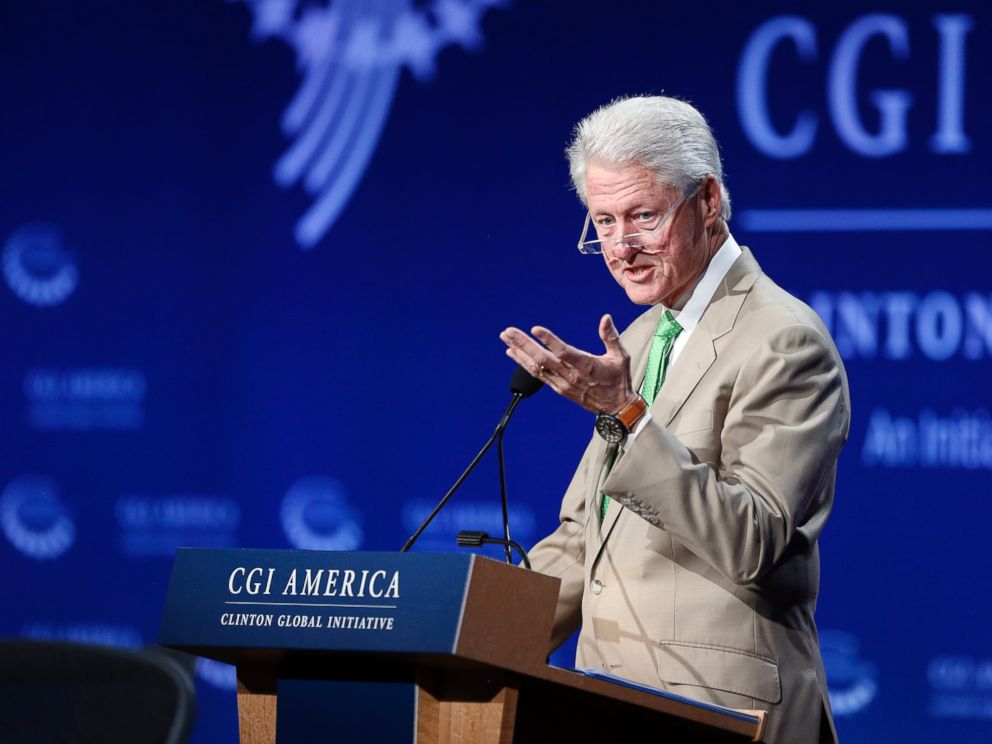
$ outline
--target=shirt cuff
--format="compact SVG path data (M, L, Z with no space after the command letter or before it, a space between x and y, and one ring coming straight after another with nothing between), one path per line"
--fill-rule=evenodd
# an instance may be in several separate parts
M632 443L637 436L645 427L652 418L650 410L646 410L635 425L634 429L629 433L621 448L624 450Z

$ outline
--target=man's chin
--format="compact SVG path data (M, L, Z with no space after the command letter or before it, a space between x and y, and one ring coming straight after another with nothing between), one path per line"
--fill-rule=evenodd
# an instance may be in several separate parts
M648 287L640 285L630 285L624 287L629 300L636 305L654 305L659 303L661 294L656 288Z

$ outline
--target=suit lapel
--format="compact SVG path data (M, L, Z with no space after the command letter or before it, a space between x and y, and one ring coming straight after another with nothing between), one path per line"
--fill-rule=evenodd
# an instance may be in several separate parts
M617 445L610 445L605 448L605 453L597 480L593 498L588 511L592 524L592 528L588 532L587 538L589 554L595 556L594 561L598 559L600 551L622 508L620 504L614 501L609 507L605 521L600 523L599 517L601 505L602 486L608 474L606 464L610 458L610 449ZM622 455L618 454L617 460Z
M662 306L656 305L640 316L624 335L623 342L624 347L631 356L631 380L635 391L639 389L644 376L652 340L663 310Z
M673 368L660 389L659 394L651 408L652 416L665 426L669 425L682 408L703 376L716 360L717 356L714 342L733 328L745 298L760 274L760 269L746 247L716 289L710 302Z
M618 502L614 500L610 505L607 512L606 517L601 526L599 532L600 537L603 543L607 541L611 532L616 524L624 507ZM602 493L602 487L605 480L609 473L604 469L599 484L599 488L598 493ZM618 454L613 467L623 456L622 449Z
M667 427L681 409L703 376L716 360L717 356L714 341L732 330L745 298L762 271L747 248L742 248L742 254L734 263L716 290L712 299L670 373L666 378L650 410L653 417ZM631 357L631 374L633 382L638 388L644 374L651 340L662 310L660 305L652 308L637 319L624 335L623 343ZM604 523L599 524L599 500L603 485L608 474L605 464L608 460L604 454L588 513L595 527L587 531L588 551L594 556L593 567L599 561L602 548L615 526L624 508L617 502L611 503Z
M651 308L636 319L623 335L622 344L631 357L631 379L635 389L639 389L640 383L644 376L650 344L663 308L659 305ZM587 511L593 527L587 531L588 552L597 559L602 546L616 522L623 507L615 501L609 507L605 521L600 525L599 517L602 486L608 474L606 464L609 460L609 447L604 447L604 454ZM617 459L623 456L620 452Z

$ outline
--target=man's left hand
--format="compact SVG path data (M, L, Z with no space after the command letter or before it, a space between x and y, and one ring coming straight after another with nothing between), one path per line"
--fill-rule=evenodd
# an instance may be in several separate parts
M555 391L591 412L616 413L634 399L630 375L630 358L620 341L619 333L609 314L602 316L599 326L599 334L605 348L605 353L597 356L568 345L547 328L536 326L531 329L534 339L515 327L508 328L500 334L500 338L507 346L507 355L534 376L551 386Z

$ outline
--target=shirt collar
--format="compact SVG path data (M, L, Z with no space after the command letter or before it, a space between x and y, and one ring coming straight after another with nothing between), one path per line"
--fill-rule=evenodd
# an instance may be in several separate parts
M685 332L690 332L697 326L705 310L709 304L717 288L733 264L743 252L732 235L728 233L728 237L710 261L706 269L694 288L689 298L680 312L672 311Z

